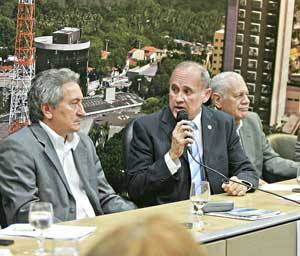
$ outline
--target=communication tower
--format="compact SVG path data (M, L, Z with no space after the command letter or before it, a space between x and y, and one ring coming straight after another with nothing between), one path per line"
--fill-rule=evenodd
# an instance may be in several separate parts
M31 85L31 82L35 75L35 62L34 57L35 49L33 45L34 40L35 4L35 0L19 0L18 7L16 28L15 51L14 71L13 82L11 89L11 100L9 122L9 132L13 133L26 125L30 124L27 101L27 93Z

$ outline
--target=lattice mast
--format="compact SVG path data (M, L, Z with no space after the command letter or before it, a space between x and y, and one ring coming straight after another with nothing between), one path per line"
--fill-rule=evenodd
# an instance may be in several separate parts
M18 6L16 30L15 49L14 78L14 80L11 91L11 100L9 122L9 132L12 133L29 124L30 122L27 101L27 93L31 85L31 82L35 75L35 58L34 60L35 49L33 44L35 33L34 35L35 12L35 0L19 0Z

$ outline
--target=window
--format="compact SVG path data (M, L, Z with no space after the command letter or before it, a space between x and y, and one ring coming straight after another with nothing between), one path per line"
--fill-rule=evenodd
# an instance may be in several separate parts
M244 35L242 34L237 34L237 35L236 39L237 43L241 43L241 45L244 41Z
M252 11L251 17L253 21L260 21L261 19L261 12L257 11Z
M268 71L272 70L273 65L272 62L268 61L264 61L264 69Z
M261 87L261 93L265 95L271 95L271 86L270 85L262 84Z
M250 94L256 93L255 92L255 87L256 87L255 83L247 83L247 86Z
M250 26L250 31L253 33L258 34L260 31L260 24L256 23L251 23Z
M242 19L244 19L246 15L246 11L243 9L239 9L238 17Z
M247 3L247 1L245 0L240 0L239 3L239 4L241 7L245 7Z
M252 8L255 9L261 9L262 7L262 0L253 0L252 4Z
M258 55L258 48L253 47L249 47L249 56L253 58L253 57L257 57Z
M266 47L274 48L273 47L275 46L275 42L274 38L268 37L266 37L266 39L265 43Z
M249 41L251 45L253 45L258 46L259 44L259 38L260 40L259 36L250 35L250 37Z
M235 58L234 64L236 65L234 65L235 67L236 68L240 68L242 63L242 59L240 58Z
M268 13L267 16L267 24L270 24L276 26L277 24L278 16L276 14L272 13Z
M252 71L247 71L247 81L254 82L256 81L256 72Z
M243 47L241 46L236 46L236 50L235 54L238 56L241 56L243 52Z
M248 68L251 69L256 69L257 67L257 60L249 59L248 62Z
M272 83L272 75L268 73L265 73L264 71L262 78L263 78L263 82L266 83Z
M240 31L244 31L245 27L245 22L241 21L239 21L237 27L238 30Z
M272 36L276 35L277 29L277 27L272 25L267 25L266 28L266 36L272 37Z

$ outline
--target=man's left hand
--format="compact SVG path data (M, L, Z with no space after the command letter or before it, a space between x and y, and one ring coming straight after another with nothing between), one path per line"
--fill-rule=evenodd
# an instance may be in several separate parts
M232 180L242 183L242 181L235 176L234 176L230 178L229 183L224 183L223 182L222 187L227 194L230 195L237 196L241 196L245 195L247 191L247 187L243 185L238 184L231 181Z

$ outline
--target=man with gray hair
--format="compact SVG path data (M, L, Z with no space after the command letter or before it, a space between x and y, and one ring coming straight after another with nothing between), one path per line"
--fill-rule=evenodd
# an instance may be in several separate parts
M79 75L68 69L51 69L39 73L33 82L28 95L29 112L32 125L22 129L16 133L9 136L0 143L0 192L5 213L7 225L18 222L28 222L28 214L30 203L37 201L52 202L55 222L78 219L136 208L133 203L125 200L116 194L106 179L92 141L86 135L79 133L81 120L85 113L82 103L83 97L81 90L78 84Z
M194 62L187 61L181 63L176 66L169 81L169 105L158 112L135 120L133 127L133 137L129 147L129 152L127 162L128 192L133 201L141 206L147 206L166 203L188 199L190 190L191 182L207 179L210 183L211 190L213 194L226 192L230 195L243 196L248 190L245 186L231 181L227 183L221 175L204 168L205 173L195 160L220 171L225 176L233 180L255 186L258 184L258 176L241 148L238 137L235 131L235 124L232 117L224 113L201 106L210 98L211 90L208 86L210 78L206 69ZM179 112L184 110L187 114L187 120L177 121ZM196 153L193 158L185 149L189 143L192 149L192 154Z
M248 111L250 102L248 96L249 94L247 86L243 78L240 74L233 72L223 72L212 78L210 84L212 91L212 95L211 97L213 105L218 109L223 111L233 116L237 126L237 131L239 135L242 146L246 154L254 166L260 178L260 184L262 184L266 181L271 182L292 178L295 178L299 163L286 159L282 158L273 150L266 137L262 129L262 125L259 117L256 113Z

